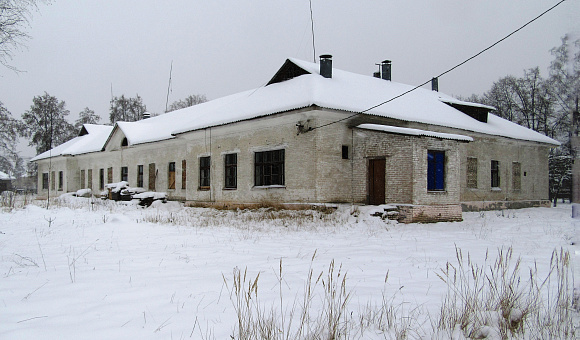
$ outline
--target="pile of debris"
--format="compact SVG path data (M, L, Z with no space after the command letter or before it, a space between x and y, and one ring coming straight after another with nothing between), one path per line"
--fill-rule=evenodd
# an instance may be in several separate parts
M164 192L148 192L144 189L139 187L130 187L127 181L122 181L117 183L111 183L106 185L107 190L102 192L101 195L101 199L108 199L118 201L130 201L134 199L139 200L139 205L149 207L153 201L160 200L165 203L167 199L167 194Z

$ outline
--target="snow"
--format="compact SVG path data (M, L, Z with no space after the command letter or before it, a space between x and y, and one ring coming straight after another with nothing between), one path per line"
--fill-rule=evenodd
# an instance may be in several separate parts
M472 142L473 138L466 136L456 134L442 133L423 130L418 129L406 128L373 124L361 124L356 127L363 129L388 132L392 133L409 135L418 136L425 136L439 138L443 139L447 139Z
M89 124L83 124L84 128L87 130L88 134L76 137L50 150L40 154L30 160L34 161L54 157L68 155L76 155L101 151L114 128L112 126Z
M14 179L13 177L5 173L0 171L0 180L10 180Z
M131 145L171 139L182 133L222 125L316 105L320 107L354 113L365 112L366 114L459 129L467 131L556 145L560 143L546 136L496 116L490 113L487 122L480 122L446 104L451 103L473 106L492 110L489 106L461 101L445 94L420 88L390 102L367 111L370 108L412 90L413 86L344 71L333 68L333 78L325 78L319 75L319 65L296 59L288 60L310 73L286 81L235 94L179 110L135 122L117 122L115 127L84 124L88 134L76 138L34 158L36 160L63 155L76 155L103 150L105 144L117 129L121 130Z
M164 204L156 201L150 208L142 209L132 202L112 202L64 196L48 209L34 205L0 213L0 339L229 339L238 321L229 295L235 270L247 271L248 278L259 276L258 291L259 302L266 308L279 306L280 293L289 309L301 296L309 270L317 274L328 269L332 260L346 275L347 290L352 294L346 311L356 315L369 304L381 303L384 296L393 301L401 315L416 308L436 315L447 287L435 274L449 262L454 264L456 247L469 254L472 261L482 263L488 251L490 256L502 248L513 247L514 257L521 257L522 276L528 275L527 268L537 266L539 273L546 276L552 250L562 248L578 255L580 220L571 220L571 205L562 204L555 208L540 208L479 213L464 213L464 222L428 224L400 224L370 216L378 207L338 205L337 212L329 216L316 212L282 212L289 216L282 219L262 218L274 212L261 209L256 211L225 211L202 208L185 208L175 202ZM370 339L395 338L389 333L369 329L359 338ZM479 331L492 337L496 332L493 320L498 315L491 312L489 324ZM324 297L318 289L313 298L313 305L318 307ZM453 338L466 339L457 328ZM280 261L283 269L281 282L278 278ZM578 260L577 255L571 260L574 266ZM432 332L429 324L423 331Z

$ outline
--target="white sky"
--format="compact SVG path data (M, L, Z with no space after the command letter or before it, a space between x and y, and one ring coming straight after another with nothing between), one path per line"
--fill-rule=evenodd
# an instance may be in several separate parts
M32 98L46 92L66 102L71 123L85 106L94 109L107 123L111 86L114 95L141 96L150 112L162 113L165 107L170 65L173 60L172 90L169 103L192 94L203 94L212 99L264 85L288 56L313 61L308 0L169 1L133 0L56 0L50 5L42 5L32 20L26 49L16 52L12 65L25 72L17 74L5 68L0 68L0 99L16 118L32 105ZM430 1L313 0L316 55L332 53L335 68L370 75L378 68L374 64L389 58L393 63L393 80L413 85L419 84L448 69L498 40L556 3L542 0ZM580 32L580 0L568 0L548 14L488 52L440 79L439 91L452 95L480 94L488 90L493 82L509 74L521 76L524 69L539 66L545 76L551 59L550 49L559 45L563 34ZM23 151L24 156L34 155L34 150Z

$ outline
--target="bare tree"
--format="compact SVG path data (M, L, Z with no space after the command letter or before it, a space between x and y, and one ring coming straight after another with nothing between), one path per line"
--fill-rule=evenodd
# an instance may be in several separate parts
M110 123L113 124L118 121L123 121L128 122L137 121L143 119L143 115L146 111L146 107L143 103L142 98L137 94L135 98L129 98L122 95L119 97L115 97L111 100L110 105Z
M167 112L169 112L188 107L207 102L207 99L205 95L202 95L194 94L189 96L184 99L173 102L168 109Z
M36 8L37 4L41 2L47 2L40 0L0 0L0 64L12 70L18 70L10 64L14 51L24 47L24 43L29 37L25 30L29 26L32 16L31 11Z
M19 134L22 130L23 126L20 122L12 117L11 114L4 105L0 101L0 171L11 173L11 169L13 168L12 160L14 160L17 155L15 149Z
M99 115L95 114L95 112L87 107L86 107L79 113L79 117L75 122L74 126L76 130L77 131L78 131L82 128L83 124L98 124L101 118Z
M73 125L66 120L66 116L70 113L66 108L65 102L61 101L45 92L43 96L37 96L33 98L33 105L22 116L25 125L21 135L30 139L29 146L35 146L38 154L42 153L71 139L77 135Z

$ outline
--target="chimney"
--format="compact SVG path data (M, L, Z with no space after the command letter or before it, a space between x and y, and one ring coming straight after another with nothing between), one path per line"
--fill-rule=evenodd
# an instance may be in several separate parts
M432 91L434 91L438 92L438 79L437 77L433 77L431 81Z
M332 78L332 55L326 54L324 55L320 55L320 75L326 78Z
M385 60L380 63L381 68L381 78L385 80L391 81L391 61L389 60Z

